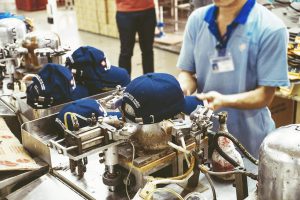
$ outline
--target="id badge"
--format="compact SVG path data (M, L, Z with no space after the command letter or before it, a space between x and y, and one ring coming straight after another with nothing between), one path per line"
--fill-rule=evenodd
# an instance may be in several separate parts
M216 55L210 57L210 62L212 70L215 73L220 73L229 72L234 70L234 65L232 57L230 53L225 53L225 55L219 56L218 54L214 54Z

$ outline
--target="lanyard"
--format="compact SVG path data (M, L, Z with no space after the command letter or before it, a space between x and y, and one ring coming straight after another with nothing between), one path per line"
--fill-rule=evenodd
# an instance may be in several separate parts
M218 41L216 47L216 48L218 51L218 55L221 56L225 56L226 52L226 47L230 38L231 35L238 25L239 24L233 21L228 27L227 25L227 30L223 37L221 37L220 32L218 32L218 36L215 35L215 36Z

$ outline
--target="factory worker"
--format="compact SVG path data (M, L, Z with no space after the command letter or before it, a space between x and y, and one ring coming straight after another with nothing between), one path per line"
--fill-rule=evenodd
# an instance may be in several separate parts
M258 157L258 150L261 143L264 138L275 126L267 106L272 102L276 87L289 85L287 73L287 48L288 36L286 28L282 21L268 10L254 0L214 0L212 4L194 11L189 18L186 26L183 43L178 61L177 66L181 71L178 78L183 91L187 96L197 91L198 98L208 100L208 106L213 109L218 111L223 110L229 112L228 125L229 132L233 134L254 156Z

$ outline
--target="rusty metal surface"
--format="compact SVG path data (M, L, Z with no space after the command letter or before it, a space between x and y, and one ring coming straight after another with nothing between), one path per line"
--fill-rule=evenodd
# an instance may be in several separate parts
M168 141L171 141L171 133L166 132L162 127L162 123L154 123L156 124L152 124L138 125L137 133L135 135L136 140L140 147L147 151L150 150L155 150L153 151L162 150L168 148L169 148Z

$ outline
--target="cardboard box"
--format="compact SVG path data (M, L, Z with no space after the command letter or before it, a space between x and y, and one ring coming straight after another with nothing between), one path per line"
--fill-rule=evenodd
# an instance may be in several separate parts
M275 121L276 127L278 127L294 123L295 110L294 101L290 99L283 98L275 96L269 108L271 112L273 120Z

